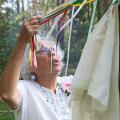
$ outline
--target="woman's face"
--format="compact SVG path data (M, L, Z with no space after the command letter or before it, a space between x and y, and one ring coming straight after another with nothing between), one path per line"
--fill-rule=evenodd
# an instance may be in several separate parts
M38 46L36 54L37 54L37 59L36 57L37 61L37 71L39 72L58 74L61 70L62 66L62 62L60 61L62 61L59 54L57 54L55 48L53 48L53 45L46 41L41 41Z

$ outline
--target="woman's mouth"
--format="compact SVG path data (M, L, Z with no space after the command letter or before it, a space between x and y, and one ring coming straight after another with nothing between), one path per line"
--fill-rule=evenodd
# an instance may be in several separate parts
M56 59L52 61L53 63L53 65L59 65L60 64L60 60Z

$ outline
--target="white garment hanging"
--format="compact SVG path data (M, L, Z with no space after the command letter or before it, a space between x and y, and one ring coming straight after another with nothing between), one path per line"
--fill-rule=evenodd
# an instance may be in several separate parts
M69 104L72 110L72 120L119 120L119 97L118 84L119 62L119 32L118 11L118 5L112 5L110 8L102 18L97 24L95 27L86 43L79 63L73 80L71 89L72 93Z

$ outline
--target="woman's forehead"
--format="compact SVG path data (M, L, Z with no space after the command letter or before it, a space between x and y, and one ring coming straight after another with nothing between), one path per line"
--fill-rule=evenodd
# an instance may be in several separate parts
M49 47L53 46L51 42L47 41L40 41L36 44L40 47L45 46L45 47Z

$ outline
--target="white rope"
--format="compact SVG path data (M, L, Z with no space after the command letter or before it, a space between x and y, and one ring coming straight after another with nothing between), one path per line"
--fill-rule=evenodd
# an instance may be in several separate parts
M68 68L69 58L70 52L70 48L71 36L73 23L73 17L72 17L70 27L69 39L68 44L67 59L65 73L65 77L67 74ZM73 5L72 11L72 15L71 16L73 16L74 12L75 7Z
M51 54L50 52L51 56L51 74L53 70L53 58L52 53L53 55L53 48L52 50L51 48ZM52 48L52 44L51 40L50 39L51 47Z
M0 111L0 115L2 113L11 113L16 111L14 110L5 110L7 111L4 110L2 111Z
M50 37L54 29L58 22L61 18L63 15L64 14L60 14L60 15L56 17L52 26L49 32L48 32L45 40L48 40Z
M74 14L71 19L70 19L61 27L60 32L70 23L72 19L74 19L79 12L82 8L84 5L84 4L82 4L77 10ZM82 3L86 2L88 0L84 0L84 2Z
M82 8L84 5L85 4L82 4L73 15L71 18L71 19L68 20L61 28L59 32L59 33L70 23L72 19L74 19L79 12ZM60 19L63 15L62 13L61 15L57 16L54 22L54 23L51 28L47 35L46 39L50 38L51 35L55 27ZM83 3L87 1L88 0L84 0L84 2Z

